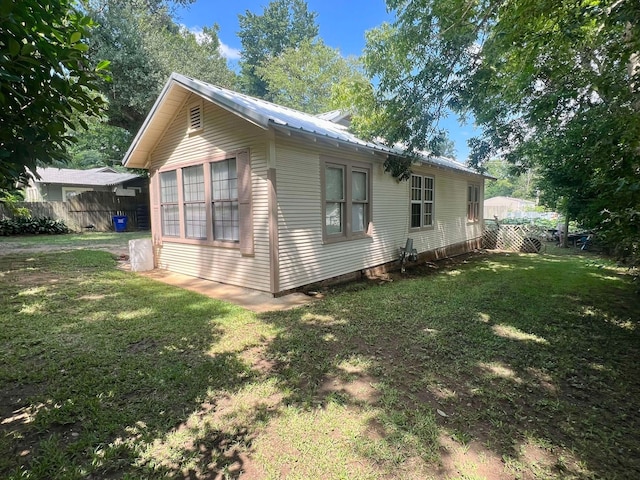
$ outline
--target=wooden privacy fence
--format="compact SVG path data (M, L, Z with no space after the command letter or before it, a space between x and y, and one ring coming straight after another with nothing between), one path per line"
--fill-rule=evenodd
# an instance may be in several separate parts
M545 238L544 233L539 227L530 225L500 225L494 222L487 222L483 235L483 248L521 252L535 253L543 251Z
M148 198L146 194L138 194L134 197L117 196L111 192L88 191L73 197L64 202L21 202L16 206L27 208L33 217L49 217L57 220L61 220L71 229L75 231L83 231L89 228L98 231L114 231L113 216L127 216L127 231L144 230L149 230L149 215ZM12 215L6 207L0 204L0 217L11 217Z

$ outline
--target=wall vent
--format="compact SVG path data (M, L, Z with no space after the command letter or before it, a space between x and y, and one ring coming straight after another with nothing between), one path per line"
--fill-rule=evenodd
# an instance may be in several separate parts
M189 106L188 111L188 119L187 117L188 125L188 133L200 132L203 128L203 113L202 102L198 102Z

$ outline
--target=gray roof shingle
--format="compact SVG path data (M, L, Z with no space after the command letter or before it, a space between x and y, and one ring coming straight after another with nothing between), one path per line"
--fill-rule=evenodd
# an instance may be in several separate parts
M41 179L34 179L35 182L52 184L75 185L110 186L121 184L126 181L134 179L139 177L139 175L128 173L115 173L99 171L103 169L78 170L74 169L64 169L49 167L43 168L37 166L37 172Z

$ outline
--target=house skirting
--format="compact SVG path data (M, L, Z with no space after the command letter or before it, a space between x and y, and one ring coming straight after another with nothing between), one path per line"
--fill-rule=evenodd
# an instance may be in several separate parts
M279 292L273 295L277 297L298 291L312 291L325 287L358 280L376 278L389 272L400 270L401 267L398 253L398 259L376 266L356 271L327 279L319 282L315 282L304 286L289 290ZM482 248L482 237L477 238L420 253L416 262L409 262L408 265L422 263L452 257L473 251Z

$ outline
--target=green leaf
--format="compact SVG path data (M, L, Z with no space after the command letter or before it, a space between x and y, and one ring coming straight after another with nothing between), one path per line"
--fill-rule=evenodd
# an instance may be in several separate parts
M101 60L96 67L96 70L99 71L107 69L111 63L109 60Z
M70 44L74 44L81 40L82 36L82 33L78 31L74 32L73 32L70 37Z
M10 38L9 41L9 52L12 57L13 57L17 56L20 52L21 48L19 42L17 42L14 38Z

